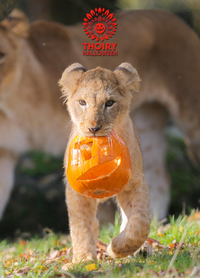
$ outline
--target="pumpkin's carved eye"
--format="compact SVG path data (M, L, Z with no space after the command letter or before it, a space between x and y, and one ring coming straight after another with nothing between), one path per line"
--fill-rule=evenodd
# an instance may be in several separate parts
M79 100L79 104L82 106L86 106L86 102L83 100Z
M105 107L110 107L116 102L113 100L109 100L105 103Z

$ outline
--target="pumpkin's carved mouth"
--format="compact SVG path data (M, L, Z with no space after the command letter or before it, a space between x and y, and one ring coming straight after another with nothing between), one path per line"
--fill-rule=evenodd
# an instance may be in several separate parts
M110 175L117 170L121 163L121 154L120 156L114 159L109 161L93 167L87 171L78 178L77 177L77 181L90 181L94 180L105 179L109 178Z

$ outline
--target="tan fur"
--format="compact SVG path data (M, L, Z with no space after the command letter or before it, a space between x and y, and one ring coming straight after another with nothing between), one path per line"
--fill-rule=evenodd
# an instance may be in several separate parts
M132 175L126 187L117 196L118 203L126 216L127 222L118 236L112 240L107 250L110 256L117 258L124 257L134 253L138 249L139 249L146 239L150 229L150 214L148 196L148 190L143 171L143 164L138 133L129 116L132 93L135 94L138 90L140 80L136 70L129 63L123 63L113 72L109 70L98 67L93 70L85 71L82 65L76 63L67 68L63 74L60 83L62 90L67 102L67 106L73 122L72 129L65 156L64 163L66 172L68 164L68 148L71 141L75 136L79 134L83 136L108 136L113 129L125 142L130 152L132 167ZM69 219L74 253L73 262L84 260L96 259L96 240L94 230L96 230L96 214L97 206L100 200L87 198L74 191L68 182L66 196L69 215ZM106 103L110 100L114 101L112 106L106 108ZM99 130L95 132L91 132L90 127L94 128L100 126ZM84 105L79 104L79 100L84 101Z
M69 58L60 56L56 52L63 51L69 50L70 45L65 45L69 37L64 28L56 24L46 23L32 24L29 30L28 38L25 38L24 34L14 33L19 28L9 27L3 21L0 25L0 67L0 136L0 150L2 149L4 154L0 151L0 218L1 218L13 185L14 178L14 170L16 161L10 158L19 155L31 149L42 150L56 155L64 153L65 146L68 139L70 128L69 124L70 120L61 100L57 82L60 75L64 69ZM54 43L55 33L57 40L57 47ZM21 21L14 20L17 24L21 24ZM51 56L46 52L46 46ZM22 20L24 24L26 20Z
M28 37L29 29L29 23L28 19L22 11L17 9L15 9L10 13L9 17L4 19L1 23L2 26L6 27L6 28L11 30L16 34L23 37Z
M191 156L199 163L200 135L200 118L199 114L200 100L199 94L200 88L200 44L198 36L181 20L168 12L143 10L144 11L124 11L115 14L118 26L115 34L108 42L117 44L118 56L88 57L82 56L83 42L93 42L85 35L82 24L66 27L60 24L46 21L37 21L30 24L23 13L14 11L9 18L5 19L0 25L0 148L5 151L4 155L0 154L0 194L1 198L0 207L0 219L7 202L12 186L14 166L15 162L7 163L12 155L17 156L32 148L56 154L63 154L68 139L70 127L70 118L63 105L57 82L65 68L75 62L83 63L88 69L98 66L113 69L124 61L129 62L137 68L141 78L141 92L134 97L131 106L131 117L136 119L135 123L138 127L141 139L141 145L144 155L144 165L150 193L151 212L158 215L160 219L166 216L169 203L169 180L166 173L164 159L164 129L168 113L181 128L188 138ZM9 181L3 165L7 165L7 172L10 176ZM155 102L160 109L153 109ZM156 128L149 128L150 125Z

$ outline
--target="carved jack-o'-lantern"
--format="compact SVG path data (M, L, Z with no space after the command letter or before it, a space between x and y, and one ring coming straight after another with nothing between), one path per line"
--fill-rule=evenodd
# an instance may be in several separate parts
M99 34L105 33L104 32L106 29L105 25L102 23L97 23L95 26L95 31Z
M86 197L93 198L99 198L110 197L120 192L128 182L131 174L131 161L129 152L126 145L122 139L113 131L108 137L83 137L79 135L74 138L71 143L69 149L69 160L67 172L68 181L75 190Z

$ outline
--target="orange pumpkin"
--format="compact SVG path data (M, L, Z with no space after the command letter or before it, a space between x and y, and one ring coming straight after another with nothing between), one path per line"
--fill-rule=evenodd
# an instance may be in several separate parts
M83 137L79 135L74 138L71 143L69 149L69 160L67 172L67 177L70 184L73 188L75 190L86 197L93 198L99 198L110 197L120 192L128 182L131 175L131 161L129 152L125 143L113 130L110 135L106 137Z

